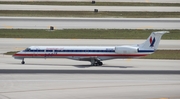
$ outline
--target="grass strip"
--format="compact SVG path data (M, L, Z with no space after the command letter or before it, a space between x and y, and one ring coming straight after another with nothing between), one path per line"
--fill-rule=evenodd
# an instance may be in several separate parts
M167 59L180 60L180 50L157 50L156 52L147 56L143 57L140 58L142 59ZM3 54L5 55L12 55L18 52L19 51L11 51L9 52Z
M134 2L97 2L94 4L93 4L90 2L59 2L47 1L49 2L45 1L47 2L41 1L25 1L27 2L21 1L0 1L0 4L15 4L30 5L67 5L82 6L180 6L180 3L150 3Z
M95 17L99 18L106 17L123 18L180 18L180 12L116 12L102 11L96 12L98 13L91 11L24 11L20 10L22 11L16 10L14 11L10 10L0 10L0 16L23 16L32 17L30 16L39 17Z
M156 31L162 31L160 30L149 30L131 29L68 29L49 31L51 30L35 29L0 29L0 38L40 38L61 39L147 39L151 32ZM179 40L180 38L180 30L167 30L171 32L163 36L162 39L168 39L175 40L175 39Z
M144 59L171 59L180 60L180 50L157 50L156 52L150 55L143 57L141 58Z
M9 52L3 53L3 55L13 55L18 52L20 51L11 51Z

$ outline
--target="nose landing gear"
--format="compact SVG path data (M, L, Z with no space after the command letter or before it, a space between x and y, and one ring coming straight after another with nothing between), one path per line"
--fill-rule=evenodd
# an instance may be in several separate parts
M25 64L24 58L21 63L21 64Z

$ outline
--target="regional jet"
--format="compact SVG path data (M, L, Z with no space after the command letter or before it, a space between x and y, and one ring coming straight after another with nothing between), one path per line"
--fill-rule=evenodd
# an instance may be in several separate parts
M99 66L103 65L102 61L106 60L115 59L122 59L133 58L137 58L151 54L157 50L162 34L169 33L169 31L155 31L157 32L152 32L151 34L145 42L141 44L132 45L114 46L72 46L31 46L13 55L14 58L22 60L21 64L25 64L24 58L29 58L65 58L82 61L88 61L90 62L92 66Z

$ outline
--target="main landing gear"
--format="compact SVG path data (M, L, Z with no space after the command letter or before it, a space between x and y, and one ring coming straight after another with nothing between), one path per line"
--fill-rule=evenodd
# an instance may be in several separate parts
M24 58L21 63L21 64L25 64Z
M92 59L91 61L91 65L94 66L102 66L103 64L100 60Z

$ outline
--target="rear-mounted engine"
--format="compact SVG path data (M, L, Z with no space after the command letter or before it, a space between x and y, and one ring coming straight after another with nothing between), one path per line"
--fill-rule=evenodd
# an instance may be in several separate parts
M138 52L138 48L137 47L127 46L119 46L115 47L115 53L122 54L130 54L137 53Z

